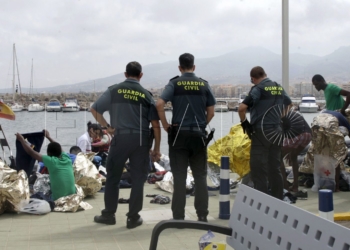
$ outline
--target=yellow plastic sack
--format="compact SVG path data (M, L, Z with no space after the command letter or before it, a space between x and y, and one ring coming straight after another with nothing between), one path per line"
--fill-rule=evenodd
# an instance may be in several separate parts
M232 172L237 173L241 178L250 172L250 165L249 163L250 159L250 155L251 141L247 135L243 133L243 130L240 124L238 124L231 127L229 134L218 140L212 145L208 147L208 162L214 163L218 166L222 165L221 164L221 156L229 156L230 160L230 168Z

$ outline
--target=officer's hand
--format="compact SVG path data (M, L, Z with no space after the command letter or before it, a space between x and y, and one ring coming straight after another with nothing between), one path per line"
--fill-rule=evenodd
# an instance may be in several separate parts
M245 119L242 123L241 121L241 125L244 133L248 135L249 139L251 139L251 134L253 133L253 129L251 125L247 119Z
M163 126L164 129L168 134L171 130L171 125L169 124L165 124L167 125Z
M107 128L107 132L111 135L114 136L115 128L110 126Z

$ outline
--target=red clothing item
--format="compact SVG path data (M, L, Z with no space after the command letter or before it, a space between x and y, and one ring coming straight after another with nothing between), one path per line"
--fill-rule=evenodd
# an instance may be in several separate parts
M305 148L310 142L312 138L311 134L309 133L303 133L291 139L285 139L283 143L283 148L295 149L296 148L301 147Z
M110 145L112 137L111 136L106 130L103 130L103 135L102 139L97 139L93 141L92 146L92 151L97 153L104 152L108 152L109 150Z

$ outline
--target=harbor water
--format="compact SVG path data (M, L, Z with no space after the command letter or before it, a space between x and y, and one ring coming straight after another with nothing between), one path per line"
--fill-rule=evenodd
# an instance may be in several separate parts
M70 147L75 145L78 138L87 131L87 125L88 121L95 122L95 121L91 113L86 111L74 112L69 112L65 113L61 112L56 113L52 112L31 112L24 111L16 113L16 120L14 121L0 119L0 124L6 136L7 140L10 145L13 154L15 155L16 151L15 144L15 133L18 132L22 134L33 132L39 132L46 128L50 133L52 138L61 144L64 151L69 152ZM211 128L215 128L214 140L211 141L211 143L227 134L232 126L239 123L240 120L237 112L226 112L220 113L216 112L214 117L207 128L208 132ZM161 153L168 154L167 136L166 132L162 129L161 148ZM317 114L317 113L304 113L303 115L309 125ZM46 150L48 141L46 139L40 153L46 154ZM171 122L172 113L170 110L166 115L168 121ZM105 116L107 121L109 121L109 115L106 111ZM9 155L9 151L5 150L6 159ZM0 157L2 157L3 152L0 152ZM3 135L0 133L1 139Z

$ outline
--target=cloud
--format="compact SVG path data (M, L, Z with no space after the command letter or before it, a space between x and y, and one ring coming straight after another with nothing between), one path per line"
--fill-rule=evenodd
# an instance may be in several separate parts
M213 57L238 49L251 46L262 46L280 54L281 48L281 1L269 0L216 0L169 1L151 0L146 1L136 0L103 0L99 1L89 0L80 1L74 0L33 0L29 1L19 0L0 0L1 7L0 14L0 54L2 59L0 63L0 88L10 87L12 76L11 68L12 44L16 42L22 87L29 87L31 58L34 58L34 87L40 87L74 83L108 76L122 72L127 61L136 60L144 65L172 60L176 60L181 53L188 52L195 54L196 58ZM347 17L350 7L350 1L334 0L294 0L289 2L290 51L308 54L324 55L330 53L342 45L349 45L349 35L350 21Z

